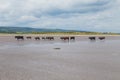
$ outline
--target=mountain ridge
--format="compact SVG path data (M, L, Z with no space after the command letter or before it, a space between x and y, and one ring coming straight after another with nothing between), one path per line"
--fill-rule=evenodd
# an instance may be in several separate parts
M0 32L3 33L10 33L23 32L27 33L28 31L28 33L31 32L88 32L86 31L72 30L58 29L50 29L42 28L38 28L24 27L2 27L1 25L0 30Z

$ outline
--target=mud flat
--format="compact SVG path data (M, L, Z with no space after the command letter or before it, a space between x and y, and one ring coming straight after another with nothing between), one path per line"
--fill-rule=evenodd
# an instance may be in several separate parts
M107 35L106 40L102 41L98 40L94 41L90 41L88 40L88 36L76 36L76 41L70 41L68 42L59 40L59 36L57 36L55 41L35 41L34 39L30 40L18 41L14 39L14 36L1 36L0 39L0 80L120 80L120 49L120 37L118 36L108 36Z

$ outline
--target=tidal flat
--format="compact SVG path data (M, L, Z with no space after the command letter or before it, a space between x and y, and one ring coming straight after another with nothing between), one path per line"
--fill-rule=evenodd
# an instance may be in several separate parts
M31 40L24 39L26 40L17 40L12 36L0 36L0 80L120 80L120 36L105 36L106 38L105 40L101 40L97 39L96 41L90 41L87 36L76 36L76 40L74 41L63 41L59 39L59 36L55 36L55 40L50 41L48 40L34 40L34 36L33 35Z

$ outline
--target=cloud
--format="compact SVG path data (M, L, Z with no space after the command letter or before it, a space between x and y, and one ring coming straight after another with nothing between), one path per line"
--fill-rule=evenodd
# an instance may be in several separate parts
M46 28L53 28L72 29L82 30L93 31L105 31L114 32L118 32L120 31L119 26L119 21L120 15L119 17L120 11L120 1L118 0L18 0L0 0L0 26L14 26L27 27Z

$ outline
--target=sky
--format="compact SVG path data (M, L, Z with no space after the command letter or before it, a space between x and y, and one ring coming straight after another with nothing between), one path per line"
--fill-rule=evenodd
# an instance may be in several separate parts
M102 32L120 32L120 0L0 0L0 26L5 26L24 27L43 28L56 29L63 29L78 30Z

